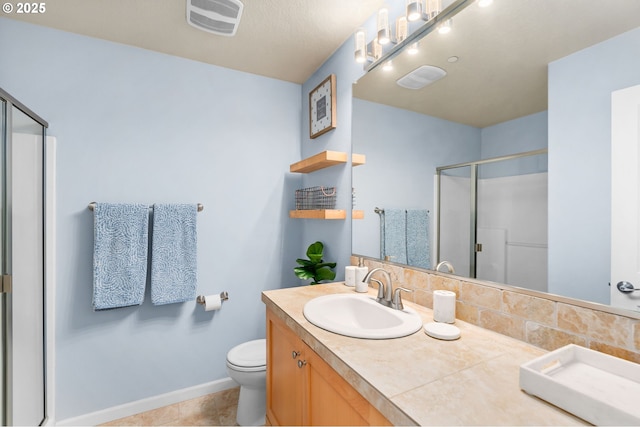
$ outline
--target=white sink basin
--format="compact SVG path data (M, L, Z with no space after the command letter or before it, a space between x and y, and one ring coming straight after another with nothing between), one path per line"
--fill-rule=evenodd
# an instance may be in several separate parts
M314 325L334 333L351 337L371 339L385 339L396 338L410 335L421 329L423 323L421 318L413 309L406 307L402 311L389 308L382 305L369 296L348 294L332 294L315 298L306 303L303 310L304 317Z

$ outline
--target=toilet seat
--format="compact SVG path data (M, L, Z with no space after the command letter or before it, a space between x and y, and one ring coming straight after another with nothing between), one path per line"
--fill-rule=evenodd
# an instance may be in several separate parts
M266 339L260 339L256 340L250 341L241 344L231 349L227 354L227 366L232 369L239 371L249 372L262 371L266 370Z

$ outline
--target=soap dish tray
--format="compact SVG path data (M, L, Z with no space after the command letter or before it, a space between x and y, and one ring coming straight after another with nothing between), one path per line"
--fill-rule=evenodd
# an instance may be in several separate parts
M572 344L569 344L520 366L520 388L530 394L538 397L562 409L595 425L640 425L640 365L632 362Z

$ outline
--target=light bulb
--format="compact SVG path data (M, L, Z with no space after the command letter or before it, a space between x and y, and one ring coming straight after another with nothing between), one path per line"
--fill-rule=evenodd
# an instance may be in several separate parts
M493 0L479 0L478 2L478 6L481 7L486 7L490 6L493 2Z
M416 21L422 17L422 0L407 0L406 13L406 17L410 22Z
M442 10L442 0L427 0L427 15L429 19L432 19L439 14Z
M388 44L390 42L389 25L388 13L388 9L384 8L379 10L377 20L377 25L378 37L377 35L378 42L382 45Z
M362 63L366 62L366 44L365 39L366 37L364 29L358 29L355 34L355 59L357 63Z
M452 19L449 19L445 21L439 26L438 31L439 34L447 34L451 32L452 28Z
M382 57L382 44L381 46L375 38L372 42L373 54L374 61L376 61Z
M414 55L418 53L419 51L419 42L415 42L408 46L407 53L410 55Z
M397 18L396 23L396 39L397 43L400 43L406 39L408 34L408 24L407 19L405 16L401 16Z
M389 71L393 70L393 65L391 60L388 60L388 61L384 63L383 68L384 71Z

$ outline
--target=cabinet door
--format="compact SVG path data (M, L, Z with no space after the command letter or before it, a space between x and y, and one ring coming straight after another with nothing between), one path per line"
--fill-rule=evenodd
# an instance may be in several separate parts
M268 310L267 315L267 414L268 422L273 425L303 425L303 414L302 401L303 379L304 365L301 369L298 365L298 360L302 360L303 343L285 324ZM296 358L294 352L299 354Z
M381 414L319 356L309 348L305 352L305 359L307 363L306 382L306 393L309 398L305 422L306 425L348 425L352 426L361 425L391 425L387 419Z

